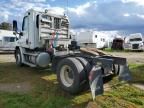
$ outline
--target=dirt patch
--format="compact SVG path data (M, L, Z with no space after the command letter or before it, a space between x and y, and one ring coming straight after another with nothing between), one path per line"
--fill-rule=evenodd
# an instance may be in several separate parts
M100 108L100 106L93 102L89 102L86 108Z
M0 54L0 62L4 63L7 62L15 62L14 54Z
M144 84L142 84L136 83L138 84L134 83L136 84L132 84L133 86L138 88L142 90L144 90Z
M30 91L31 90L31 86L29 82L24 82L20 83L0 83L0 91L11 92L16 92L25 93Z
M105 93L106 91L110 91L111 90L111 86L107 83L105 84L104 85L104 89Z

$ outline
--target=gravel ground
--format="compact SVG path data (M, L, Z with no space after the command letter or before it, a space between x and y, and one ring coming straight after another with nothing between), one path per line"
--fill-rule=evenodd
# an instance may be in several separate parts
M127 58L128 62L129 63L133 63L134 64L139 63L140 64L144 64L144 52L106 52L106 53L114 56ZM0 54L0 62L15 62L15 59L13 54Z
M107 54L110 54L114 56L127 58L128 63L137 64L144 64L144 52L107 52Z

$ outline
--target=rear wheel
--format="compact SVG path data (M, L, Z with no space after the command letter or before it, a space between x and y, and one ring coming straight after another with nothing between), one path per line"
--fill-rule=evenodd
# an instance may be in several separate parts
M84 83L83 86L83 90L85 90L89 89L89 81L88 77L90 72L92 68L92 67L88 61L89 60L84 59L86 58L80 57L75 58L78 60L79 60L82 65L83 65L85 73L85 81L82 83Z
M89 75L89 73L91 70L92 66L90 64L85 58L81 57L77 57L76 59L78 59L83 66L85 70L86 74L87 75ZM86 76L86 77L87 77L87 76Z
M85 72L84 69L82 65L77 59L69 57L70 58L66 58L60 61L58 65L57 72L57 78L60 85L62 89L72 94L74 94L79 93L82 89L82 87L83 83L82 83L85 79L85 74L84 76Z
M67 65L65 65L61 68L60 73L60 78L63 84L68 87L72 86L73 82L74 82L74 78L72 77L74 77L74 73L71 67Z
M22 66L23 65L22 60L21 54L19 49L16 49L15 58L16 59L16 63L18 66Z

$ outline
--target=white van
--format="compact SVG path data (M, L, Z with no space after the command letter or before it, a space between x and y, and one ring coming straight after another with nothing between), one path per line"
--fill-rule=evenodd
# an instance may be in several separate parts
M125 39L124 48L124 49L131 50L143 50L144 52L144 38L141 33L136 33L134 34L130 34L130 36Z

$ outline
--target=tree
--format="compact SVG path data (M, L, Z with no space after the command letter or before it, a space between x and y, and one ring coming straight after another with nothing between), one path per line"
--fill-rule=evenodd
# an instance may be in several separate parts
M0 29L8 30L12 30L12 24L11 24L7 22L2 22L0 25Z

